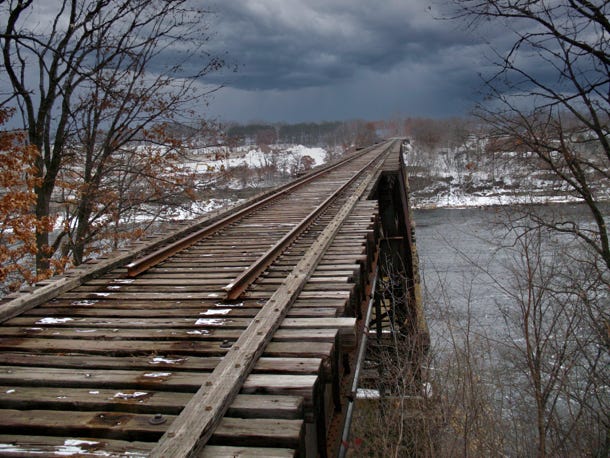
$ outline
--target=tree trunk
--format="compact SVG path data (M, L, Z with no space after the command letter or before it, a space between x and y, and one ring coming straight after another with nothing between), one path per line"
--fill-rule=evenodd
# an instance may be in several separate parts
M84 255L90 221L89 220L91 216L91 199L87 196L83 196L79 203L76 216L77 224L76 230L72 242L72 252L74 264L78 266L84 262Z
M41 224L37 229L36 234L36 271L37 275L43 275L49 270L50 266L49 258L50 234L45 224ZM42 186L35 188L36 196L36 217L38 221L44 221L50 216L50 206L51 196L53 189L52 183L47 180L43 180Z

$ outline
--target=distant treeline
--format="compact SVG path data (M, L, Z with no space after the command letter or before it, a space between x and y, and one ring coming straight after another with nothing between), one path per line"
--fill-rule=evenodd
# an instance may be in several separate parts
M485 126L473 118L457 117L435 119L419 117L397 117L392 119L372 121L356 120L297 123L293 124L256 122L245 124L231 123L190 126L176 123L166 127L175 137L190 138L205 138L207 144L256 145L289 144L300 144L312 147L340 148L366 146L383 139L394 137L406 137L415 142L419 147L431 152L450 149L464 145L472 135L482 136L486 130Z
M227 133L231 138L238 139L247 144L259 143L259 140L275 143L300 144L312 146L319 146L328 144L333 138L336 132L342 124L341 122L325 122L321 123L276 124L259 124L233 125L227 129Z
M368 121L358 120L292 124L280 123L268 124L264 123L230 124L223 126L224 133L234 142L241 145L297 144L324 147L343 146L366 146L382 139L398 136L407 137L416 142L419 146L431 151L459 146L464 144L469 136L481 132L482 126L471 118L461 118L457 117L437 119L414 117L397 117L390 120Z
M375 123L356 120L354 121L286 124L282 123L267 124L261 123L243 124L233 124L226 126L224 130L229 138L241 145L264 144L299 144L310 146L326 147L368 144L373 143L381 137L376 128Z

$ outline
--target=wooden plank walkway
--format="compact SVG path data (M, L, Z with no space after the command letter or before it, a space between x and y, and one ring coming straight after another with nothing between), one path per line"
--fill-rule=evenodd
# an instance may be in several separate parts
M376 261L378 242L378 202L368 198L384 166L384 159L395 154L397 141L391 141L360 151L358 156L301 185L283 188L278 196L264 195L212 217L178 227L173 234L157 237L74 270L63 277L47 282L29 294L16 294L0 304L0 456L88 456L267 456L331 456L336 452L343 415L345 392L353 372L350 366L358 341L362 304L366 301L371 273ZM244 272L256 271L236 297L231 297L232 287ZM167 256L163 248L190 234L191 240ZM248 210L210 232L204 229L240 210ZM137 260L160 251L141 264ZM276 249L281 239L290 240ZM328 197L341 188L335 198Z

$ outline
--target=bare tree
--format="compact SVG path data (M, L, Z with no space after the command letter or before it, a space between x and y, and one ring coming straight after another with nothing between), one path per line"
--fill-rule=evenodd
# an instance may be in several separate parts
M422 404L423 409L439 410L442 422L430 423L431 446L435 456L606 456L610 450L610 421L607 391L610 364L606 324L608 320L607 299L608 286L595 271L595 265L581 262L587 255L585 244L574 234L559 234L532 221L529 229L508 225L500 230L508 234L500 245L500 232L493 232L494 240L484 244L484 252L493 251L493 255L483 260L469 252L456 251L456 255L473 268L454 287L443 278L430 282L426 291L428 313L432 316L433 342L430 354L432 369L426 374L438 393L435 401ZM481 300L472 294L486 282L490 285L486 307L472 306ZM483 314L491 313L493 318L482 323ZM464 298L457 298L460 288ZM494 299L499 309L494 313Z
M454 0L460 18L475 26L491 21L495 27L502 23L514 40L506 53L496 50L497 72L487 82L492 102L480 106L478 113L493 129L492 134L525 153L516 157L534 170L544 170L557 179L559 189L570 193L584 203L591 217L528 206L511 218L510 229L517 233L517 244L521 246L520 270L522 280L504 291L515 294L516 309L509 314L517 320L524 344L515 346L528 386L519 394L527 394L535 406L537 455L545 456L583 449L594 455L607 456L610 446L607 402L598 393L604 389L610 351L608 332L607 293L610 282L610 250L605 203L610 185L610 2L598 0ZM541 229L550 229L556 250L552 261L539 249Z
M166 147L169 140L153 132L157 127L173 120L209 93L200 82L200 78L222 66L222 61L206 53L203 47L208 38L205 22L207 12L191 8L186 0L55 0L52 5L32 0L9 0L0 4L1 28L2 69L10 89L2 105L17 106L30 143L40 151L34 164L37 174L35 214L40 219L53 214L52 200L61 174L69 167L80 180L70 185L78 201L74 214L76 238L72 239L76 263L82 261L83 243L95 204L94 199L112 156L127 154L135 142L160 142ZM47 269L51 255L59 248L62 236L54 239L49 230L41 229L36 234L36 263L38 271Z
M607 195L610 179L610 19L610 3L600 0L453 0L458 12L454 16L470 21L472 28L492 20L495 26L502 23L514 38L513 44L507 52L497 51L497 72L487 82L492 103L480 106L479 115L494 128L496 135L504 136L535 154L537 160L529 163L533 167L546 169L555 175L571 192L585 203L594 219L594 226L584 226L577 221L555 220L537 218L538 223L558 231L577 234L598 255L604 270L610 270L610 246L606 216L600 203Z
M532 438L528 441L535 449L523 451L528 454L540 456L568 456L579 450L591 456L606 456L610 446L609 438L610 426L608 398L601 394L608 378L609 355L602 342L607 343L603 322L609 320L602 296L607 287L593 271L581 262L582 253L576 236L572 235L569 244L558 243L556 233L533 222L533 228L529 230L518 228L511 233L516 236L514 245L503 250L509 252L508 278L493 280L508 300L502 307L506 322L507 339L498 344L513 387L513 417L525 419L535 418L535 429L531 428L526 420L520 420L515 428L518 436Z

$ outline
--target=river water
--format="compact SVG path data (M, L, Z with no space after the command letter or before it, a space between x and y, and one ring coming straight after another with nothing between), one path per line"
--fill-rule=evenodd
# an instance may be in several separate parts
M522 273L526 270L515 246L515 233L508 231L505 222L517 212L507 207L420 210L414 212L416 241L419 256L425 312L431 336L431 347L428 377L442 393L441 398L451 400L445 406L453 417L451 438L470 434L473 445L490 441L494 456L502 442L504 456L535 456L537 437L534 424L539 413L536 408L535 372L530 372L533 362L540 362L540 387L548 393L542 417L549 430L549 442L558 447L552 456L584 456L582 450L602 450L607 444L605 420L610 409L610 358L599 342L604 340L597 335L598 323L608 323L609 288L587 269L588 265L575 261L584 259L581 245L571 235L544 234L542 248L533 259L551 270L535 280L537 289L533 293L527 288L512 288L517 284L529 286ZM562 204L537 207L547 215L562 213L564 219L587 225L588 213L582 205ZM530 332L540 331L540 345L526 347L523 329L525 321ZM540 292L544 293L537 312L525 313L522 307ZM610 215L610 207L606 206L604 213Z
M416 240L419 257L425 307L433 344L442 346L447 337L447 322L451 321L454 326L468 326L471 332L500 340L507 331L502 311L510 300L503 288L510 288L515 251L508 248L514 243L514 237L507 233L506 221L516 213L508 207L483 207L478 208L415 210L414 215ZM586 207L579 204L557 204L537 207L548 214L562 214L573 220L584 222L589 218ZM605 206L605 213L610 215L610 206Z
M483 208L420 210L414 212L416 241L420 262L420 272L426 309L426 316L430 329L433 346L445 347L447 335L445 327L448 320L455 324L465 324L469 319L474 333L497 334L501 331L497 321L501 318L497 304L503 297L491 278L504 274L503 253L498 251L497 241L501 238L503 231L501 224L504 214L502 209L489 207Z

